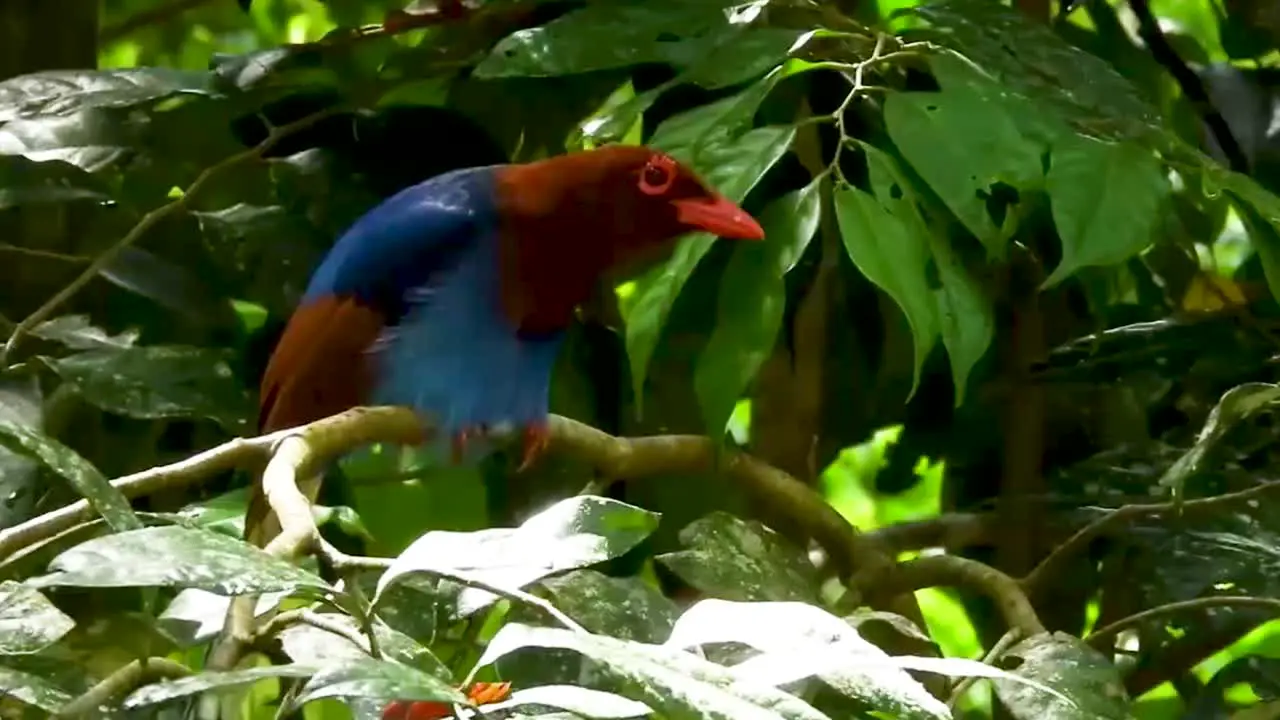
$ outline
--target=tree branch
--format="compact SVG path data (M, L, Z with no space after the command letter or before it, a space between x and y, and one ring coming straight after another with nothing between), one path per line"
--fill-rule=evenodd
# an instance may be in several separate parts
M81 274L14 327L0 353L0 366L6 365L19 340L37 325L46 319L65 302L85 286L115 259L120 252L135 243L160 222L170 216L186 210L197 195L215 178L224 172L243 163L261 159L284 139L344 110L340 105L313 114L294 122L272 129L263 141L254 147L227 158L201 172L187 189L177 198L148 212L126 235L88 264Z
M1113 640L1114 636L1133 626L1154 618L1188 610L1197 610L1220 606L1247 606L1267 608L1280 613L1280 599L1248 596L1212 596L1171 603L1142 611L1116 621L1087 635L1086 641L1097 650L1104 650L1108 643Z
M83 694L68 703L59 710L55 717L62 718L87 717L99 713L102 706L111 704L139 687L160 679L174 679L188 676L193 673L188 667L174 661L159 657L151 657L133 661L121 667L93 686Z

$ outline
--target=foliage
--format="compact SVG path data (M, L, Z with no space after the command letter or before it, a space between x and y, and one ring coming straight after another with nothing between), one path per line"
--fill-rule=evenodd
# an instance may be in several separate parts
M472 705L500 718L987 718L1100 718L1233 717L1277 702L1273 665L1280 518L1271 506L1280 278L1280 177L1273 106L1280 25L1261 1L1159 3L1063 2L1055 19L1045 3L942 0L916 4L750 0L209 1L111 0L66 12L101 13L100 69L30 69L0 53L0 319L7 331L0 399L0 717L42 717L63 710L163 718L198 709L240 718L444 717ZM555 411L618 436L707 435L714 450L710 469L673 449L689 437L653 440L657 477L600 477L584 458L552 457L520 474L503 452L464 467L384 443L345 456L314 513L344 564L293 563L240 541L246 485L258 469L240 458L197 472L187 457L253 430L255 386L276 335L329 242L383 196L454 167L533 159L610 142L646 143L679 157L762 222L765 242L728 244L700 234L583 308L552 390ZM210 668L231 596L258 595L252 661ZM822 490L841 516L794 510Z

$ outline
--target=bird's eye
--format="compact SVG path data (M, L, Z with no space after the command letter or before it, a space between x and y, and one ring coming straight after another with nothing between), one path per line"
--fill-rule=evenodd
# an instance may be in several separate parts
M676 175L675 161L668 157L657 155L650 159L641 172L639 183L639 189L647 195L659 195L669 190L675 179Z

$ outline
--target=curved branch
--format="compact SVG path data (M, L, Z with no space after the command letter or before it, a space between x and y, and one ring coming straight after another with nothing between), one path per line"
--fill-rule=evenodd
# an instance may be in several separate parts
M1197 610L1220 606L1247 606L1267 608L1280 613L1280 599L1248 596L1212 596L1171 603L1139 612L1116 621L1087 635L1086 641L1096 649L1102 650L1116 635L1133 626L1154 618L1188 610Z
M180 663L160 657L152 657L133 661L121 667L93 686L83 694L69 702L56 713L55 717L62 718L87 717L99 713L102 706L111 704L134 690L155 680L180 678L192 675L192 670Z
M1009 628L1020 633L1023 639L1047 632L1028 598L1016 579L979 561L952 555L932 555L918 558L901 564L897 569L894 580L903 589L913 590L946 585L964 587L977 591L990 598L997 606Z

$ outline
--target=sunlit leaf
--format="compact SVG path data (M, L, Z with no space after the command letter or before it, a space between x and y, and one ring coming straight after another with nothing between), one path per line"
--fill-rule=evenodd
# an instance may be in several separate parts
M211 531L177 526L159 526L139 529L91 539L58 555L50 565L51 574L28 581L38 587L62 586L79 587L143 587L152 586L198 588L226 595L236 595L300 589L328 590L328 584L319 577L244 542Z
M159 682L146 685L130 693L121 704L124 709L134 709L162 703L212 690L228 689L254 683L264 679L279 678L306 678L318 671L315 665L290 664L246 668L229 671L208 671L192 676Z
M0 123L19 118L27 118L45 115L68 115L86 108L120 108L153 102L180 94L213 95L213 90L208 73L158 67L144 67L107 70L49 70L22 75L0 82Z
M315 700L326 698L374 698L382 700L433 701L469 705L469 699L445 680L400 663L367 658L362 660L351 660L327 666L314 674L291 704L295 709Z
M5 581L0 586L0 656L36 652L54 643L74 627L74 621L55 606L38 591L11 581Z

